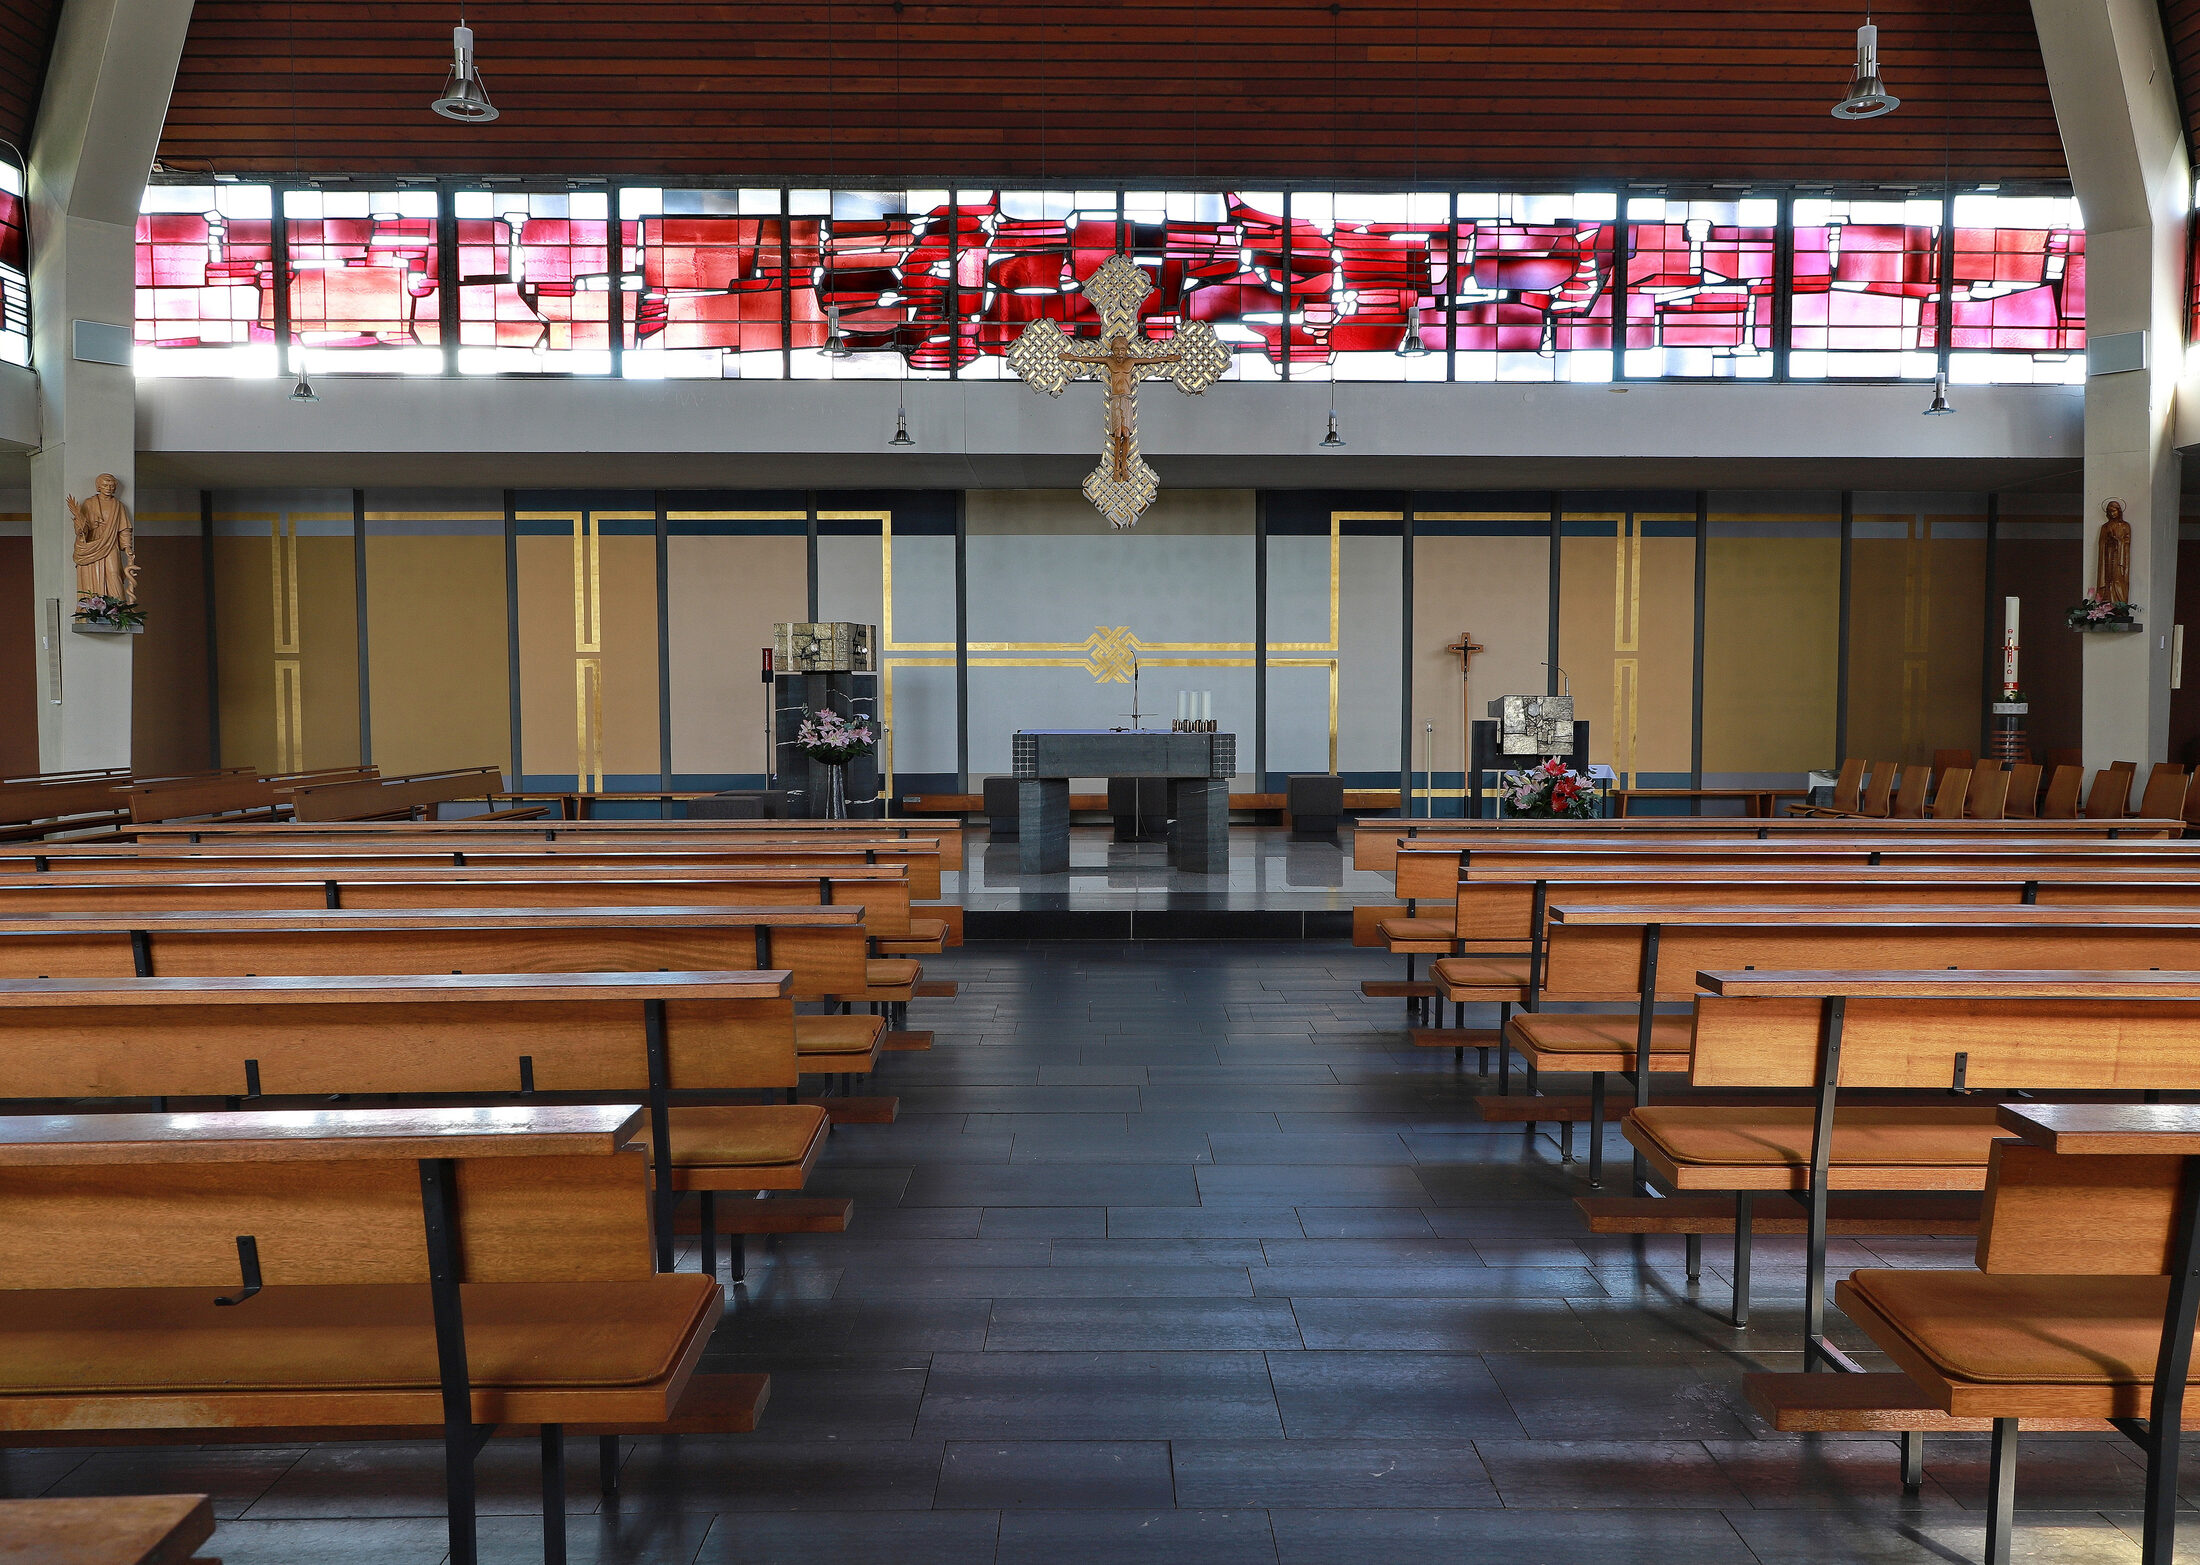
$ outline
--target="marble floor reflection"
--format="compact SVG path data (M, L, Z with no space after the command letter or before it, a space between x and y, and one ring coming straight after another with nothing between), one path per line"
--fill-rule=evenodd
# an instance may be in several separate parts
M1065 873L1026 875L1019 869L1017 840L993 841L983 824L973 824L965 833L965 863L959 888L943 891L970 911L1174 909L1349 910L1353 905L1394 901L1388 876L1347 867L1348 850L1337 841L1295 839L1280 827L1233 826L1228 874L1198 874L1171 868L1165 842L1116 842L1109 826L1073 826L1070 869Z

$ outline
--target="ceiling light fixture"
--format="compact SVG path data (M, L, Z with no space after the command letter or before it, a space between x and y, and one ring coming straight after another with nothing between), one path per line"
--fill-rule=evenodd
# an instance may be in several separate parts
M319 399L317 394L309 379L302 352L299 356L299 366L297 378L289 394L288 400L297 403L316 403Z
M1884 115L1897 107L1900 100L1886 92L1880 77L1877 45L1878 33L1867 9L1867 21L1858 29L1856 61L1847 94L1830 110L1834 118L1845 120L1863 120Z
M1339 431L1336 405L1334 370L1330 382L1330 393L1326 432L1319 444L1324 448L1342 448L1346 443Z
M1423 337L1418 296L1408 306L1411 316L1406 332L1398 347L1394 350L1396 357L1407 358L1425 356L1429 351Z
M440 96L431 105L435 113L445 118L463 122L482 123L497 120L499 112L491 101L475 64L473 31L466 25L463 14L453 33L453 59Z
M891 446L904 448L913 447L915 443L908 430L907 424L905 391L897 397L897 412L895 433L889 442Z
M1947 400L1948 376L1947 371L1943 370L1936 374L1933 396L1928 408L1922 411L1926 416L1949 415L1955 411Z
M825 356L838 359L853 357L854 353L842 331L839 305L830 305L826 311L829 327L828 336L822 350Z

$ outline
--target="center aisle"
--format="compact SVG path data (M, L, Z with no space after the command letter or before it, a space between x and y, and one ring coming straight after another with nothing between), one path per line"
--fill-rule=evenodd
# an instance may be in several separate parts
M723 1510L699 1558L818 1562L875 1556L901 1565L1174 1559L1210 1565L1487 1558L1585 1562L1935 1560L1979 1554L1984 1498L1984 1440L1936 1439L1923 1498L1903 1503L1889 1440L1769 1441L1740 1396L1744 1369L1798 1367L1800 1241L1760 1240L1756 1321L1741 1333L1689 1302L1678 1240L1588 1239L1570 1199L1583 1185L1550 1136L1482 1125L1462 1104L1480 1079L1406 1043L1399 1001L1361 1001L1358 979L1393 974L1394 959L1338 944L977 944L926 962L962 992L918 1021L953 1019L931 1053L891 1055L880 1079L903 1096L899 1124L838 1129L814 1189L857 1198L850 1233L783 1240L751 1269L756 1300L728 1318L712 1368L768 1368L775 1391L760 1434L639 1447L627 1464L629 1503ZM2076 1438L2027 1468L2026 1493L2062 1519L2028 1512L2022 1538L2042 1558L2136 1560L2136 1547L2103 1511L2136 1512L2144 1473L2118 1437ZM1969 1264L1971 1240L1836 1242L1836 1265ZM1726 1298L1723 1246L1707 1245L1705 1290L1714 1309Z

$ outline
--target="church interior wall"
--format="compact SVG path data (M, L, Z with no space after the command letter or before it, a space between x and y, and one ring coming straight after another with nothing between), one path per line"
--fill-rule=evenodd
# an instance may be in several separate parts
M135 744L144 767L252 764L271 771L372 761L390 773L514 761L531 786L727 787L762 779L764 706L756 659L776 620L817 614L881 626L896 793L950 792L1007 769L1007 735L1020 724L1115 725L1130 708L1129 656L1139 653L1141 712L1166 722L1178 688L1213 691L1217 720L1240 734L1240 790L1332 765L1358 786L1397 786L1401 770L1447 814L1464 789L1456 636L1476 637L1472 699L1546 688L1553 639L1600 760L1645 786L1783 784L1838 758L1844 705L1848 753L1905 761L1979 744L1985 668L2003 592L2020 596L2034 753L2077 742L2079 646L2061 626L2082 548L2074 505L2056 496L2003 496L1992 519L1983 494L1850 494L1848 664L1841 666L1842 496L1835 492L1706 493L1657 493L1481 494L1173 489L1127 537L1110 533L1074 489L786 493L325 490L213 491L211 538L200 538L199 491L145 492L139 507L153 625L135 646ZM34 728L39 660L28 612L0 653L0 746ZM29 604L27 506L0 494L0 591ZM2200 750L2200 693L2178 692L2173 749ZM962 508L967 667L957 668L957 506ZM1252 653L1263 606L1268 648L1263 707ZM1559 518L1556 636L1552 619L1552 505Z
M1841 505L1838 495L1732 496L1705 516L1700 756L1705 786L1754 787L1821 765L1839 713Z
M0 490L0 603L8 611L0 614L0 776L26 775L39 771L37 724L38 635L30 531L31 500L27 490Z

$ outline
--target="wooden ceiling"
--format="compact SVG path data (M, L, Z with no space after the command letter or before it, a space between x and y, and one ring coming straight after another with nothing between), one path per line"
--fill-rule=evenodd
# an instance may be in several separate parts
M209 162L225 172L562 175L587 171L636 178L881 180L1407 180L1816 179L2065 178L2065 168L2027 0L1877 0L1885 78L1903 107L1879 121L1839 124L1827 112L1847 82L1862 0L1341 0L1084 0L1080 5L949 0L693 3L681 0L471 0L481 67L502 119L485 127L449 124L428 111L443 74L457 0L198 0L161 150L172 167Z
M2189 148L2200 144L2200 0L2162 0L2162 11L2169 50L2178 86Z
M26 152L51 44L53 25L59 10L59 0L0 0L0 137Z

